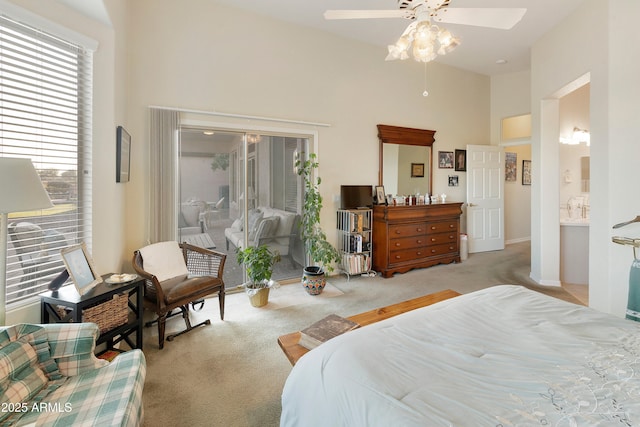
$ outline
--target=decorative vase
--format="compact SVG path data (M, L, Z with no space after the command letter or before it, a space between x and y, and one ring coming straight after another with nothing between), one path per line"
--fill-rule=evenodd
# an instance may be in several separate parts
M317 295L321 294L326 284L326 277L324 271L321 267L315 266L306 266L303 270L302 284L307 292L311 295Z

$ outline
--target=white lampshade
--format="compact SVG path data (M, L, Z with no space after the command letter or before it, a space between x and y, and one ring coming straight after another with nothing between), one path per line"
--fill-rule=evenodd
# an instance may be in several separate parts
M52 208L52 204L32 163L29 159L9 158L0 158L0 213L7 213L27 211L36 209Z

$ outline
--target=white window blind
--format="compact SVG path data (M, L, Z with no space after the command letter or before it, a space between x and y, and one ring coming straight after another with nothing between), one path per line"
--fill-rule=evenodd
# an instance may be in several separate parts
M9 214L9 238L7 264L7 305L22 301L47 289L47 284L65 268L59 250L84 241L91 249L91 174L92 51L4 16L0 16L0 157L31 158L55 207L45 210Z

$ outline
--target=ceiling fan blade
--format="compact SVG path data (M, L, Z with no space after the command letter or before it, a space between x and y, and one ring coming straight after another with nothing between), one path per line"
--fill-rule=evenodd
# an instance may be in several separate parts
M327 10L324 14L325 19L333 20L334 19L363 19L386 18L402 18L411 16L412 12L401 10Z
M446 23L488 27L500 29L509 29L516 25L522 18L528 9L525 8L444 8L437 11L434 21Z

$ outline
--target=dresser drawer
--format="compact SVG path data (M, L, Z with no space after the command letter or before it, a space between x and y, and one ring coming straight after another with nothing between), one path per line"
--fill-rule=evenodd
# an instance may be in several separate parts
M390 251L389 263L394 264L424 259L430 257L458 252L458 242L452 243L432 246Z
M456 231L446 233L430 234L426 235L427 246L431 246L449 243L458 243L459 236L456 229Z
M411 223L413 224L391 225L389 227L389 238L393 239L401 237L412 237L420 235L424 235L427 231L428 227L426 223Z
M429 234L434 233L438 233L450 231L453 232L457 232L458 228L458 221L452 220L448 221L431 222L425 225Z
M394 251L395 250L414 249L420 247L424 247L428 245L431 240L430 236L428 236L424 235L420 235L408 237L394 238L390 240L390 250Z

